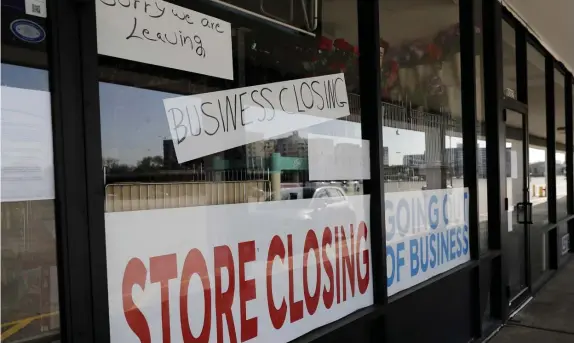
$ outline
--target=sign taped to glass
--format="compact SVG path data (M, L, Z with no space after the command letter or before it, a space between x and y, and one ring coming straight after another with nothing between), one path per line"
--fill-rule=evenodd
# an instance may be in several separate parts
M233 71L231 29L230 23L201 13L160 0L96 0L98 53L109 56L187 71L226 79L233 80Z
M340 197L337 207L320 198L256 203L106 213L106 243L111 342L161 342L192 342L288 342L316 328L334 321L373 303L372 275L370 245L369 196Z
M344 73L254 86L210 93L166 99L164 105L178 162L181 163L250 143L268 139L350 115Z

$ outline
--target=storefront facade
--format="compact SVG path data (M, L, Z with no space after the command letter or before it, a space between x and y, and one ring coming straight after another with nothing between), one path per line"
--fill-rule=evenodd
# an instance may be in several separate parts
M569 258L574 227L574 143L572 70L497 0L442 1L354 0L275 1L219 0L174 1L146 0L46 1L2 0L2 342L463 342L484 340L540 289Z

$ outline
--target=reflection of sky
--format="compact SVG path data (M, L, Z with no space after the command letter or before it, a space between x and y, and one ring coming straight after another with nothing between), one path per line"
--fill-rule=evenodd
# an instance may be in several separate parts
M174 94L105 83L100 83L100 101L102 145L103 154L104 158L117 158L121 163L134 164L146 156L163 155L163 140L171 137L163 105L163 99L178 96Z
M121 163L134 164L146 156L163 155L163 139L170 139L170 133L162 101L166 98L176 97L180 95L106 83L100 83L100 100L103 156L109 158L117 158ZM425 133L417 131L383 127L383 145L389 149L389 165L402 165L404 155L423 154L425 150ZM341 120L333 120L298 131L301 137L305 137L308 133L361 139L361 133L360 124ZM530 162L544 161L547 157L544 149L530 148ZM445 148L455 148L463 142L461 137L446 136L445 141ZM484 140L478 140L478 147L485 147ZM563 154L557 154L557 160L564 160ZM275 138L288 137L289 133Z
M49 75L47 70L24 67L2 63L1 66L1 84L4 86L36 90L49 91Z

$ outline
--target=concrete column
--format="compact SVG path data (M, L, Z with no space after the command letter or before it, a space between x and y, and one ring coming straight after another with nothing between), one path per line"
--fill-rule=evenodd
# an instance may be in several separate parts
M446 163L447 159L445 155L445 131L443 125L437 124L426 127L425 134L425 158L426 166L425 170L427 189L442 189L446 188L446 180L447 168Z

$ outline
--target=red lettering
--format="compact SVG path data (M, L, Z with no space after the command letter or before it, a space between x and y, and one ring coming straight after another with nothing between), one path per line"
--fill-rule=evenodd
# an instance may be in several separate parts
M349 245L351 248L350 254L348 247L344 229L343 225L340 232L341 238L342 269L343 279L342 283L343 293L343 301L346 301L347 297L346 294L347 284L346 280L348 275L351 288L351 296L355 297L354 296L355 290L355 259L352 257L355 257L354 248L354 232L353 224L350 225L350 239L351 241Z
M304 247L303 266L303 285L305 301L307 309L309 314L312 315L316 312L318 306L320 295L321 275L319 249L317 236L313 230L309 230L306 235ZM316 285L314 295L310 295L309 288L307 271L308 263L308 256L311 249L314 251L316 263Z
M340 263L339 242L339 235L338 228L339 227L335 226L335 262L336 266L335 271L336 286L337 292L336 294L337 304L340 303L340 288L341 290L340 283Z
M322 241L322 255L323 267L326 273L329 280L329 291L325 285L323 291L323 301L327 309L331 308L334 300L334 291L333 272L333 268L331 263L327 254L327 245L332 246L332 235L331 231L329 227L325 227L323 234Z
M288 258L289 274L288 272L289 280L289 300L290 318L290 322L293 323L303 318L303 305L302 300L295 301L294 296L294 286L293 267L293 256L292 235L288 235Z
M125 269L122 283L123 305L124 315L128 324L133 332L138 336L139 340L143 343L151 343L151 336L149 327L145 317L133 300L132 293L133 286L136 285L140 286L142 290L144 290L147 276L147 269L141 260L137 258L131 258Z
M205 343L209 342L211 326L211 290L207 265L203 255L198 249L192 249L186 256L182 270L182 274L180 288L180 317L183 340L186 343ZM189 325L188 296L189 283L193 274L197 274L201 278L204 294L204 323L200 334L197 338L193 336Z
M169 280L177 278L177 259L176 254L170 254L168 255L158 256L150 258L150 279L151 283L159 282L161 287L161 302L162 324L162 334L164 343L168 343L171 341L170 324L169 292Z
M365 223L361 222L359 225L355 252L356 256L357 276L358 288L360 293L364 294L368 288L370 275L369 270L369 251L367 247L362 253L363 257L363 262L366 266L366 271L364 276L361 275L360 268L360 245L362 239L367 239L368 229Z
M225 245L214 247L215 290L215 306L217 337L217 342L223 342L223 316L225 315L230 338L230 342L237 342L236 332L231 308L233 303L235 283L234 263L232 253L229 247ZM229 287L225 292L222 291L221 272L222 268L226 268L228 273Z
M239 260L239 287L240 309L241 325L240 323L241 333L241 341L244 342L256 337L258 333L258 324L257 317L247 318L246 302L247 302L256 298L256 287L255 280L253 279L246 280L245 269L245 264L249 262L255 261L256 257L255 245L255 241L244 242L238 244L238 248L239 252L238 256Z
M266 275L268 308L271 321L275 329L280 329L283 325L285 321L287 312L287 305L284 297L279 308L275 306L273 298L272 281L272 268L275 257L279 257L284 264L286 251L283 242L279 236L275 235L271 241L268 252Z

